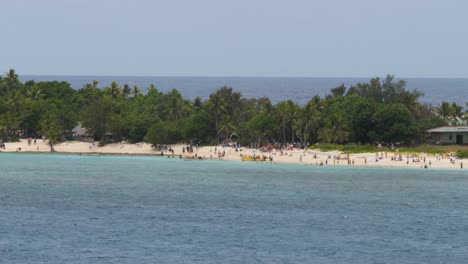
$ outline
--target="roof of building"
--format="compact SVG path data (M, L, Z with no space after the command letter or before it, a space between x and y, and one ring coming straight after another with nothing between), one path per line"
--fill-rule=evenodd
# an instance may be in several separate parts
M72 132L77 136L92 136L92 134L88 133L87 129L81 126L81 124L78 124L74 129L73 127Z
M436 132L440 133L449 132L468 132L468 126L442 126L444 127L439 127L427 130L427 132L432 133Z

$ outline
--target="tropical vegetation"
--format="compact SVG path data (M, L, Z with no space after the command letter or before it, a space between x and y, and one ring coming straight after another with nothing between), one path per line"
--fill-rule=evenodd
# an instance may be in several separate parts
M420 102L422 92L406 89L406 82L389 75L382 79L374 78L367 83L359 83L349 87L341 86L331 89L329 94L323 98L313 94L304 106L289 100L272 103L269 98L245 98L231 87L221 87L204 99L200 97L188 101L176 88L165 93L158 90L155 85L150 85L143 94L141 88L113 82L107 87L99 87L98 81L93 81L78 89L73 89L69 83L53 81L44 82L26 81L21 83L15 70L9 70L0 80L0 134L3 140L14 140L20 137L45 137L53 143L73 138L73 128L80 124L96 139L104 143L108 141L148 142L154 145L181 142L190 142L200 144L209 144L221 142L235 135L242 145L253 144L257 146L273 143L294 143L302 145L351 143L355 145L372 145L378 142L410 145L427 141L425 130L437 126L467 124L467 114L463 106L444 101L436 107Z

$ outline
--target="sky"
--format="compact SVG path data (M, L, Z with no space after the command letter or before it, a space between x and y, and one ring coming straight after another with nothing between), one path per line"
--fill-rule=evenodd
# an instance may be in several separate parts
M394 74L398 77L453 77L468 78L468 1L462 0L290 0L174 0L167 1L149 0L0 0L0 23L1 27L0 48L0 73L13 68L21 75L33 74L42 75L114 75L137 76L274 76L307 77L370 77Z

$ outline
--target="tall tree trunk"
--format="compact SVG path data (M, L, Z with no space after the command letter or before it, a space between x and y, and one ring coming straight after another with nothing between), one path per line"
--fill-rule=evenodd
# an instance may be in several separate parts
M216 135L217 143L219 146L219 138L218 123L218 115L219 114L215 113L215 119Z
M283 117L283 121L282 119L283 123L283 143L285 146L285 137L286 139L285 130L285 124L284 115Z
M293 121L291 121L291 143L295 144L294 143L295 141L294 138L294 134Z

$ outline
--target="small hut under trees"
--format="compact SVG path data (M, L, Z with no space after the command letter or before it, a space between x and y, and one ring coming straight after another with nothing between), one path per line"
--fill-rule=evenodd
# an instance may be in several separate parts
M80 125L82 124L78 124L75 128L72 129L73 137L75 140L80 141L89 142L93 142L94 140L94 135L91 133L85 128Z

